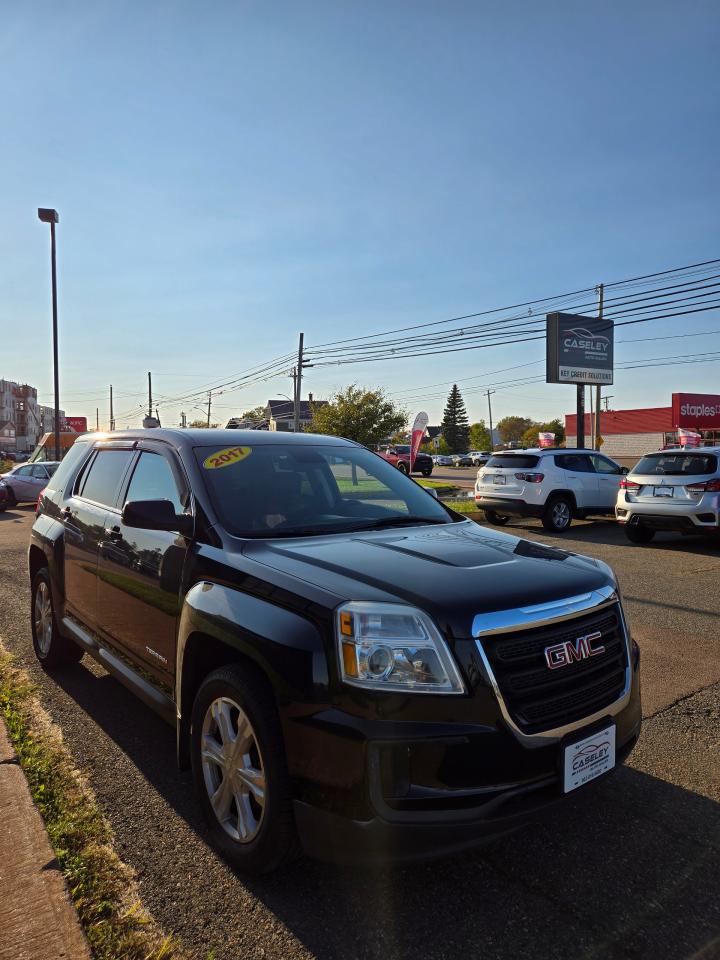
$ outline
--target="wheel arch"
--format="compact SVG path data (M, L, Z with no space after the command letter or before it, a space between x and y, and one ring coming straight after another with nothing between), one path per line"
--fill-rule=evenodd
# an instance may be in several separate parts
M203 581L193 585L186 595L180 617L176 659L175 697L177 712L177 752L179 765L184 768L190 763L188 750L192 704L204 677L218 667L231 663L242 663L266 686L279 709L287 702L311 699L317 694L318 686L328 688L327 658L320 629L310 620L284 608L226 585Z
M546 508L553 500L565 495L571 502L574 511L577 511L577 501L573 490L561 488L562 489L554 489L548 496L545 503Z

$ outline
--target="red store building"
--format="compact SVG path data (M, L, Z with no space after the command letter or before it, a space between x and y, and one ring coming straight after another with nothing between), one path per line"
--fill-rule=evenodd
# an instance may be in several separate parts
M685 428L702 434L704 445L720 445L720 395L673 393L671 406L612 411L601 411L600 433L603 440L601 450L613 459L635 461L645 454L678 443L678 428ZM576 446L577 428L577 416L573 414L565 416L566 442L567 447ZM585 414L585 445L590 448L592 427L590 413Z

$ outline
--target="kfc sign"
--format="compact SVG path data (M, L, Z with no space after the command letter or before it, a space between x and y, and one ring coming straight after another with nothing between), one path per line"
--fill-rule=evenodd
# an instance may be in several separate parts
M715 395L676 393L672 397L673 423L674 428L686 427L704 429L720 428L720 395Z
M64 432L71 432L82 433L87 432L87 417L74 417L66 416L64 419L64 424L63 428Z

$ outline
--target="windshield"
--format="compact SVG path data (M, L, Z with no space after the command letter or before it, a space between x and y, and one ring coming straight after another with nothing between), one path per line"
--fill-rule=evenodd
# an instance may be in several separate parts
M395 448L396 451L401 454L409 454L411 449L409 445L396 445Z
M660 454L650 455L642 458L633 470L632 474L649 475L700 475L716 473L718 467L717 458L714 454L706 453L667 452Z
M244 537L300 536L407 525L414 523L452 523L458 519L413 481L406 477L387 461L362 447L265 443L221 449L214 447L196 448L195 453L213 503L225 527L234 535Z

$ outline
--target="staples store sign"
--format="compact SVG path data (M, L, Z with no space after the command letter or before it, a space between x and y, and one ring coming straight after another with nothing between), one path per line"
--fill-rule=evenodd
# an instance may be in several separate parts
M680 393L675 393L672 397L673 423L675 427L695 427L703 429L720 428L720 395L715 395Z

